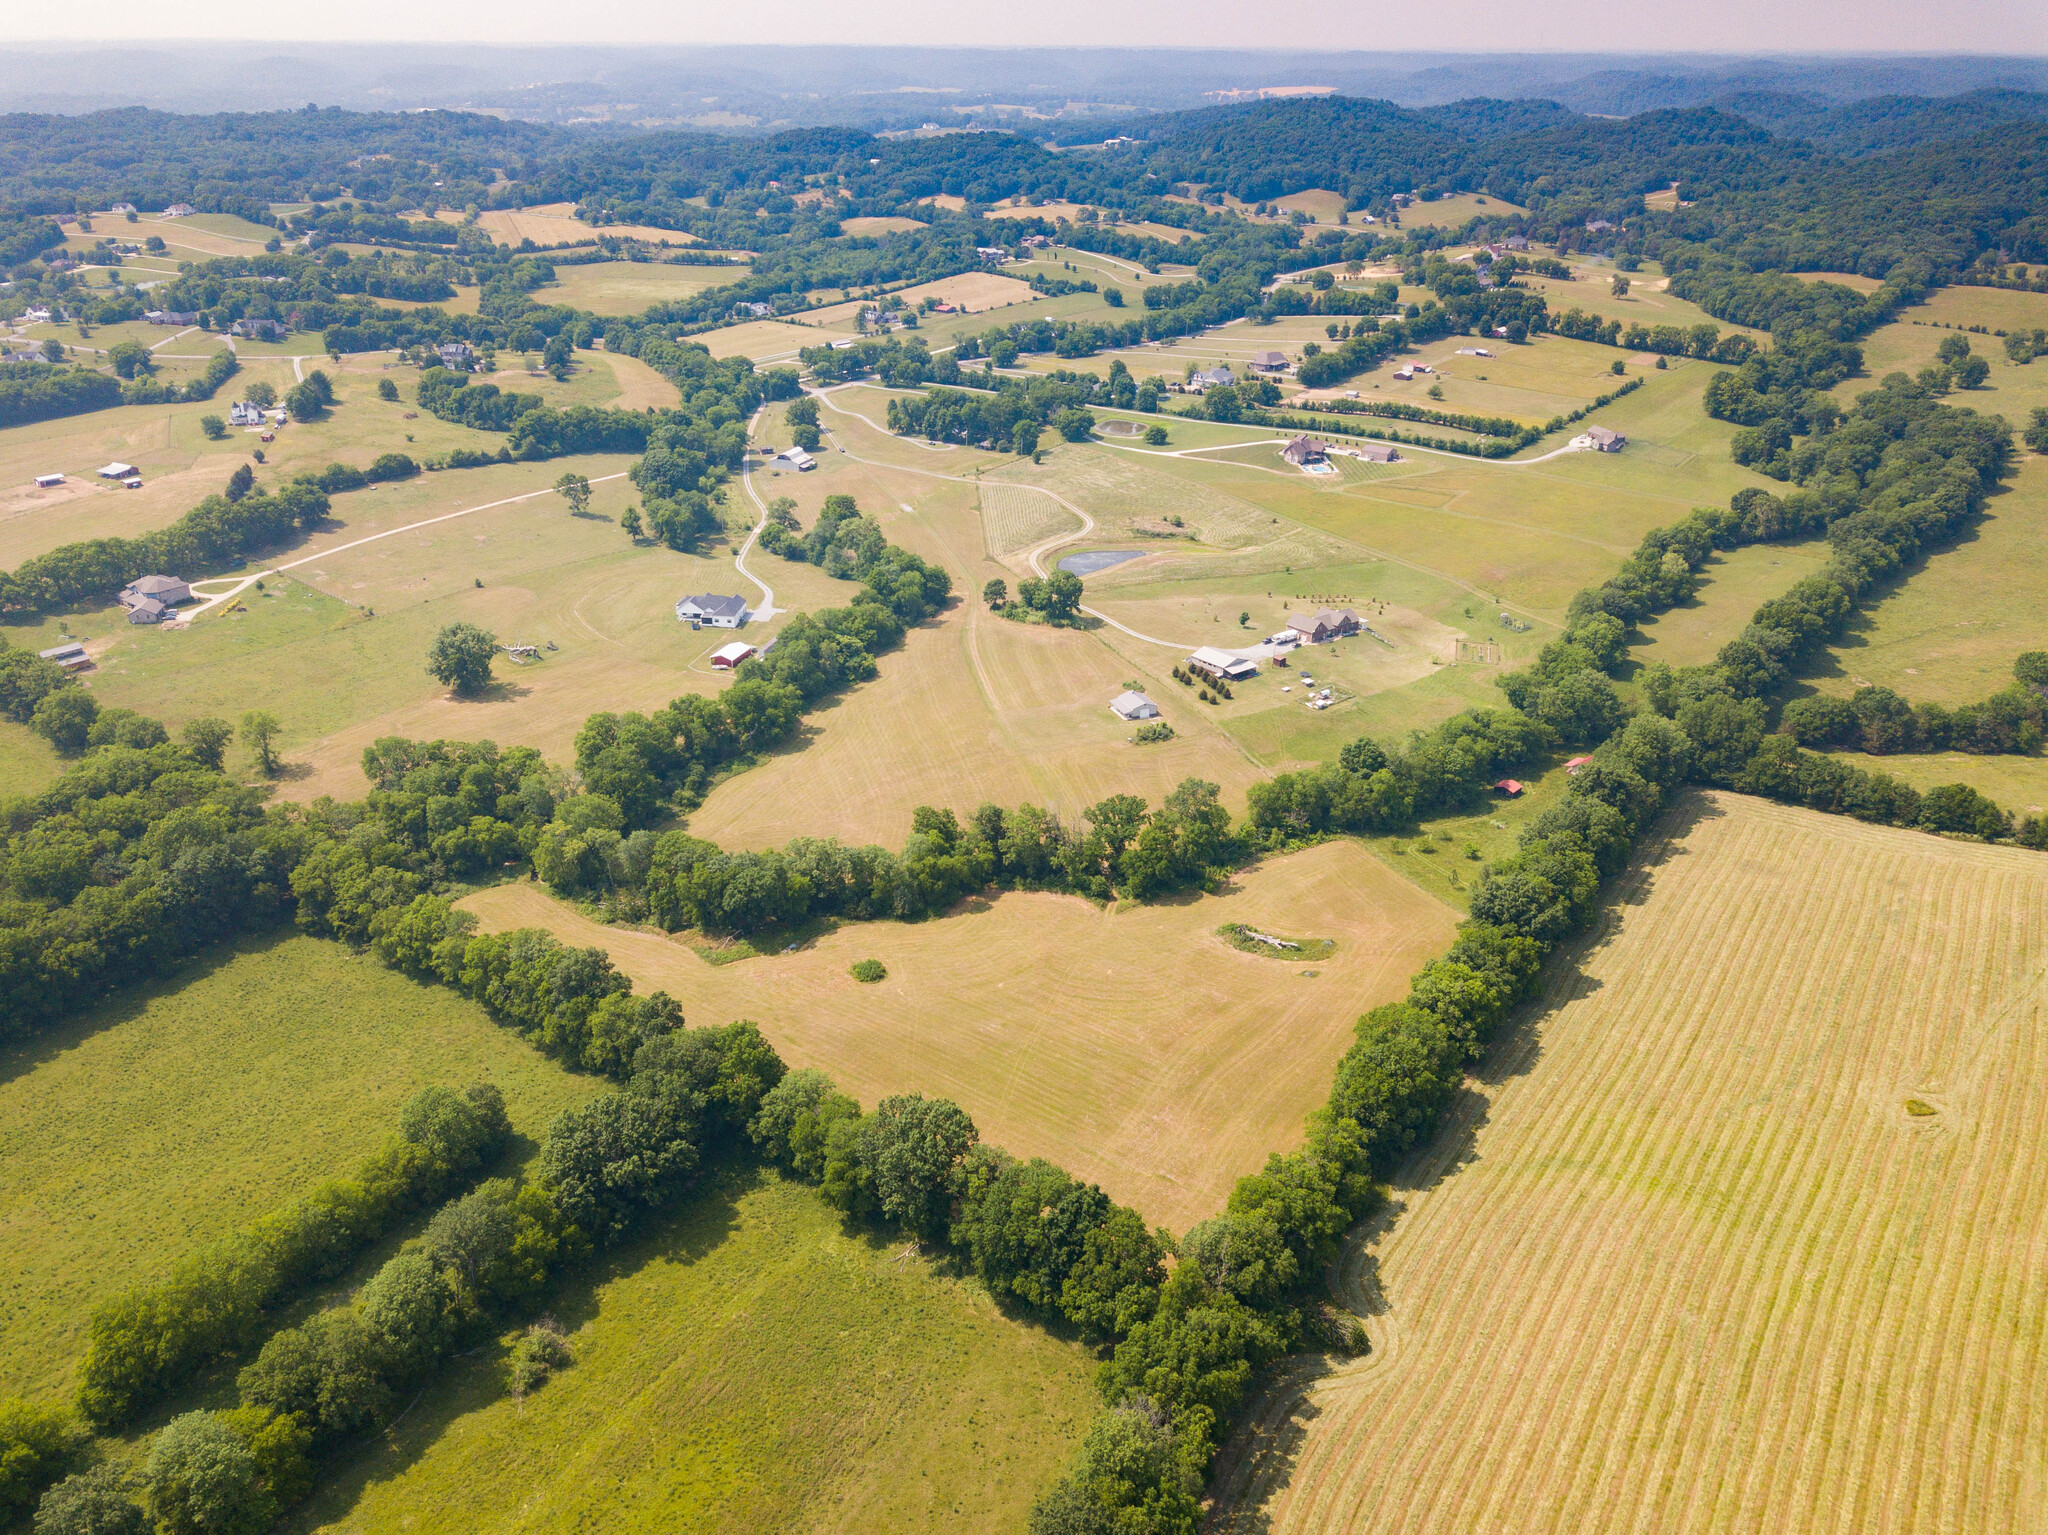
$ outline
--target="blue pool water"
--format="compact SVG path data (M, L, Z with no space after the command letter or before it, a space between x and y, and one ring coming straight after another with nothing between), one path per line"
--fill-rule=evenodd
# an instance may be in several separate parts
M1095 551L1068 556L1057 561L1057 568L1084 577L1121 563L1140 557L1150 551L1136 550Z

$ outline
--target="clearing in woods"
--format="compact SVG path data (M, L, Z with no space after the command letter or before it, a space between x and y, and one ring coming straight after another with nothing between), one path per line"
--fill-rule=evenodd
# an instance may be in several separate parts
M1537 1010L1472 1077L1444 1132L1394 1179L1396 1217L1353 1236L1338 1283L1372 1335L1373 1352L1352 1362L1303 1362L1254 1409L1217 1486L1222 1530L1430 1532L1891 1532L2030 1528L2040 1503L2047 1258L2037 1232L2048 1153L2048 1093L2037 1067L2048 1044L2048 861L2020 850L1952 842L1724 794L1696 794L1674 809L1618 892L1604 927L1563 957Z
M1360 845L1344 840L1260 863L1213 897L1104 909L1077 897L1024 892L971 902L926 923L850 922L791 952L711 966L685 943L703 939L599 926L527 883L491 887L464 900L489 930L541 925L574 946L603 946L641 991L669 990L698 1026L752 1017L792 1067L820 1066L866 1105L905 1090L956 1099L972 1115L984 1138L1022 1156L1042 1155L1177 1231L1220 1210L1236 1178L1298 1142L1306 1113L1321 1105L1359 1013L1400 995L1411 972L1448 943L1457 913L1398 876ZM1231 948L1213 931L1226 920L1284 932L1309 927L1338 946L1310 975ZM872 956L887 965L887 981L863 986L847 974L851 962Z
M978 1284L949 1277L894 1242L850 1232L814 1190L764 1173L711 1179L681 1210L567 1285L554 1301L576 1361L521 1405L505 1394L506 1339L454 1363L404 1416L343 1468L292 1526L329 1535L400 1529L419 1535L535 1535L575 1529L776 1535L793 1529L892 1533L921 1528L1022 1534L1032 1498L1057 1475L1097 1412L1093 1352L1004 1313Z
M0 1054L0 1274L0 1392L50 1397L64 1389L81 1352L91 1307L332 1175L345 1173L396 1130L399 1107L420 1086L490 1080L502 1088L517 1132L513 1163L528 1155L553 1114L603 1088L596 1078L570 1076L452 990L420 985L337 943L287 936L243 939L159 984L125 990L92 1011Z

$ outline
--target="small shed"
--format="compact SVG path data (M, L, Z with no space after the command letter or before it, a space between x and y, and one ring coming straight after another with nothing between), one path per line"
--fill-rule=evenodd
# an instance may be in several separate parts
M74 641L39 651L39 658L55 662L67 671L75 671L91 666L92 662L82 643Z
M1159 717L1160 711L1155 703L1144 695L1135 691L1126 691L1110 702L1109 709L1123 719L1129 721L1152 719Z
M1356 458L1378 463L1391 463L1400 461L1400 455L1391 444L1380 442L1366 442L1358 445L1354 450Z
M1568 775L1575 774L1580 768L1594 760L1588 755L1581 755L1569 759L1564 766Z
M1289 365L1286 355L1277 351L1266 350L1254 353L1249 364L1254 372L1275 373L1285 372Z
M115 461L101 467L97 472L98 477L115 480L123 480L137 475L139 471L135 465Z
M712 653L710 660L715 669L732 669L758 653L757 646L735 641L720 647Z
M797 446L793 446L777 454L771 461L771 464L795 469L800 472L808 472L816 467L815 458L807 451Z
M63 485L67 481L63 473L50 473L36 476L34 482L37 487L46 489Z
M1508 798L1519 797L1524 791L1524 786L1520 781L1510 778L1504 778L1493 786L1496 793Z

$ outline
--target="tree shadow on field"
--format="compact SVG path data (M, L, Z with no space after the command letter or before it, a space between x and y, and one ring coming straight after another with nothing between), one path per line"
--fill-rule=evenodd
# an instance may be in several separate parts
M178 992L246 954L257 954L300 935L288 924L264 933L245 935L209 947L156 977L120 988L96 1004L51 1026L29 1026L35 1031L0 1048L0 1083L8 1083L48 1063L98 1032L136 1019L154 1002Z
M512 1340L532 1321L546 1314L571 1338L601 1316L604 1288L656 1262L690 1266L710 1255L738 1229L738 1202L767 1175L750 1166L724 1169L704 1177L641 1235L597 1256L550 1288L546 1301L531 1313L505 1320L504 1329L451 1360L381 1430L340 1447L316 1473L321 1485L313 1498L277 1529L296 1535L348 1518L371 1489L405 1476L464 1418L502 1405L510 1393L505 1366Z

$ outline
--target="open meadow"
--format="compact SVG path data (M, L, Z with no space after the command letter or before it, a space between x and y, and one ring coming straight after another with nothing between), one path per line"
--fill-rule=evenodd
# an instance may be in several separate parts
M487 210L480 213L477 221L498 245L516 246L529 239L543 248L595 244L601 234L621 239L640 240L654 245L682 246L700 243L696 236L680 231L638 225L608 224L598 228L574 218L574 204L566 202L514 209ZM466 216L461 210L443 210L435 216L445 223L462 224Z
M698 1025L754 1018L791 1066L820 1066L865 1104L904 1090L953 1098L971 1113L984 1138L1023 1156L1042 1155L1176 1231L1219 1211L1234 1180L1299 1142L1305 1114L1321 1104L1359 1012L1399 996L1411 971L1448 942L1456 912L1403 879L1358 843L1339 841L1264 862L1234 879L1221 894L1105 908L1076 896L1009 892L922 923L853 922L806 941L798 951L710 964L686 942L702 938L599 926L530 884L499 885L464 899L488 929L543 925L568 944L604 947L641 990L666 989ZM1335 939L1335 953L1311 967L1235 949L1214 934L1224 922L1247 922L1291 936ZM890 973L880 985L860 985L847 969L862 958L880 958Z
M413 982L342 945L285 934L239 941L152 985L127 990L58 1029L0 1051L0 1280L0 1394L58 1395L71 1379L92 1307L330 1176L345 1173L394 1133L404 1099L421 1086L490 1080L502 1088L517 1133L510 1166L530 1155L551 1116L601 1087L595 1079L569 1076L454 992Z
M1922 558L1852 618L1845 638L1804 675L1815 690L1841 694L1867 683L1889 687L1912 700L1952 705L1981 699L2011 682L2011 664L2019 652L2048 648L2048 589L2041 576L2048 567L2048 457L2020 448L2017 473L1992 500L1984 518L1953 545ZM2048 329L2048 295L1962 287L1940 290L1864 340L1865 370L1873 379L1898 370L1914 374L1935 362L1937 346L1967 324L2010 329ZM2011 361L1996 336L1964 333L1963 338L1991 366L1984 387L1952 392L1947 403L2002 417L2017 429L2025 425L2034 409L2048 405L2048 357L2022 366ZM1834 395L1845 404L1871 386L1866 378L1839 385Z
M1393 1218L1360 1229L1339 1266L1340 1289L1374 1344L1362 1359L1297 1361L1273 1384L1226 1455L1217 1486L1220 1530L1437 1532L1882 1532L2026 1529L2038 1504L2048 1270L2036 1229L2048 1159L2048 1093L2035 1066L2048 1042L2048 862L2029 852L1951 842L1724 794L1696 794L1673 811L1622 885L1602 927L1553 963L1548 991L1469 1079L1444 1131L1394 1176Z
M1528 209L1485 193L1458 193L1426 201L1411 202L1400 209L1399 218L1401 226L1458 228L1476 217L1509 219L1528 216Z
M286 1528L340 1535L406 1530L421 1535L500 1535L600 1528L620 1535L935 1530L1022 1535L1031 1499L1060 1469L1096 1412L1092 1352L1003 1313L980 1286L946 1276L928 1259L848 1231L813 1190L766 1175L726 1175L562 1290L553 1313L568 1332L576 1362L522 1404L505 1393L504 1342L460 1359L396 1422L355 1457Z
M744 280L752 269L745 265L680 265L649 261L643 262L623 261L557 266L555 283L543 290L547 301L572 305L602 315L638 315L657 303L686 299L703 290Z

